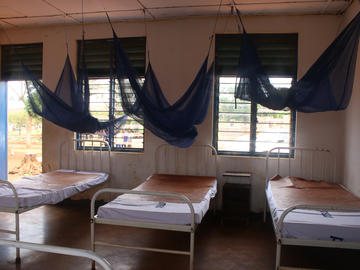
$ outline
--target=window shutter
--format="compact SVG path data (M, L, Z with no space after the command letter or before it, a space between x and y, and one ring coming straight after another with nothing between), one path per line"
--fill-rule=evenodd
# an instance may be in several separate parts
M95 78L108 77L110 73L110 65L112 50L112 39L102 39L100 40L85 40L85 60L87 67L89 77ZM146 51L146 37L133 37L131 38L120 38L122 46L123 46L134 68L135 68L139 75L145 75ZM79 58L81 54L81 41L78 41L78 46Z
M296 77L297 75L297 48L298 34L248 34L252 42L257 49L258 55L267 74L270 75L277 76L276 75ZM241 34L216 34L216 71L215 69L216 75L237 75L238 58L240 53L241 43Z
M35 44L4 45L1 48L1 59L2 57L1 66L1 79L6 81L13 80L23 80L24 78L20 61L22 61L37 78L40 79L42 78L42 71L43 43L37 43Z

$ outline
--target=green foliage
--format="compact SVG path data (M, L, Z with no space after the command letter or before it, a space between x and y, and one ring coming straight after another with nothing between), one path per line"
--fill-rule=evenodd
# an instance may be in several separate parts
M38 115L33 112L28 96L24 101L25 109L29 116L31 117L37 122L41 121L41 117ZM40 109L41 107L41 103L39 94L36 92L31 94L35 102Z
M42 118L34 113L31 108L31 106L27 99L25 102L25 109L22 109L14 111L9 112L8 117L8 124L14 126L16 129L20 129L28 124L29 117L33 118L32 119L32 125L35 126L39 126L42 122Z
M19 111L13 111L8 114L8 122L11 126L12 125L18 129L26 125L29 115L26 111L22 110L17 110Z

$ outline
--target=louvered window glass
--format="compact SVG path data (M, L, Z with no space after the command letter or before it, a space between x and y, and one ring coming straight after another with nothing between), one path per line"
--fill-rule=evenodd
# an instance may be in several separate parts
M216 76L214 116L214 144L220 154L245 155L264 155L266 151L274 147L285 146L293 146L295 139L295 113L289 110L277 111L268 109L255 103L243 100L237 100L235 107L234 93L237 82L236 74L239 54L239 50L241 45L241 35L234 35L226 34L224 35L216 35L216 68L215 72ZM270 82L276 87L284 87L289 88L292 82L296 79L297 67L297 34L250 34L252 41L257 48L258 54L266 71L270 76Z

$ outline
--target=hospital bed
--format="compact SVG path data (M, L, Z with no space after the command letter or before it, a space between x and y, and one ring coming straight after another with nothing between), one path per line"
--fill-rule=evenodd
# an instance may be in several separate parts
M326 149L294 148L278 147L268 151L266 159L266 174L264 217L265 222L267 205L269 208L277 241L276 256L276 270L289 268L281 266L281 249L283 245L323 247L332 248L360 249L360 199L337 182L335 155Z
M217 156L216 151L211 145L194 145L188 149L181 149L166 145L160 145L155 152L155 174L148 177L146 181L134 189L130 190L124 189L106 189L100 190L93 196L91 204L91 244L93 252L97 246L120 247L148 251L184 255L189 256L189 269L193 270L194 256L194 248L195 230L210 207L210 201L215 197L217 190L216 174L217 170ZM95 224L115 225L183 232L190 233L190 243L189 250L176 250L124 245L95 240ZM110 202L100 207L95 216L95 203L97 196L103 193L123 194ZM96 267L93 262L92 268ZM215 202L211 206L215 207Z
M51 172L33 176L26 176L13 182L0 180L0 212L14 213L15 217L15 230L10 230L0 229L0 232L5 233L14 234L16 241L20 241L20 214L41 206L48 204L55 204L64 200L74 195L99 185L108 180L111 172L110 159L110 148L107 142L90 140L75 139L70 142L64 142L60 144L59 151L59 169ZM16 250L16 262L20 264L20 251L18 247ZM74 151L74 146L83 150L79 151Z

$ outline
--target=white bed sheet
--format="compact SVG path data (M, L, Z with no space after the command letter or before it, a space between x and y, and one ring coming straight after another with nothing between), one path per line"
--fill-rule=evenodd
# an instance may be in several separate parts
M191 223L190 207L184 203L172 203L166 202L164 206L159 208L159 202L147 201L138 201L122 199L122 194L112 201L102 206L98 210L97 217L109 219L119 219L135 221L150 222L183 225ZM195 215L195 223L199 224L209 208L210 200L215 197L217 190L217 181L215 180L213 187L208 191L203 200L199 203L193 203Z
M304 210L296 209L287 215L284 220L282 237L321 240L341 241L352 242L360 242L360 213L352 212L333 212L331 211L324 213L312 210ZM266 190L266 194L271 214L274 221L275 230L278 230L278 222L282 213L283 213L284 209L277 207L275 199L271 191L271 183L270 181Z
M16 188L17 194L18 192L19 206L21 208L26 208L33 207L41 205L50 204L55 204L60 202L80 192L84 191L88 189L104 182L108 179L108 174L101 172L90 172L70 170L66 170L62 169L56 171L63 172L75 172L79 174L96 174L99 176L88 180L77 183L77 184L68 186L62 189L40 189L24 188L22 187ZM2 185L0 187L0 207L15 207L15 201L13 192L8 186ZM22 177L29 183L38 181L39 175L30 176Z

